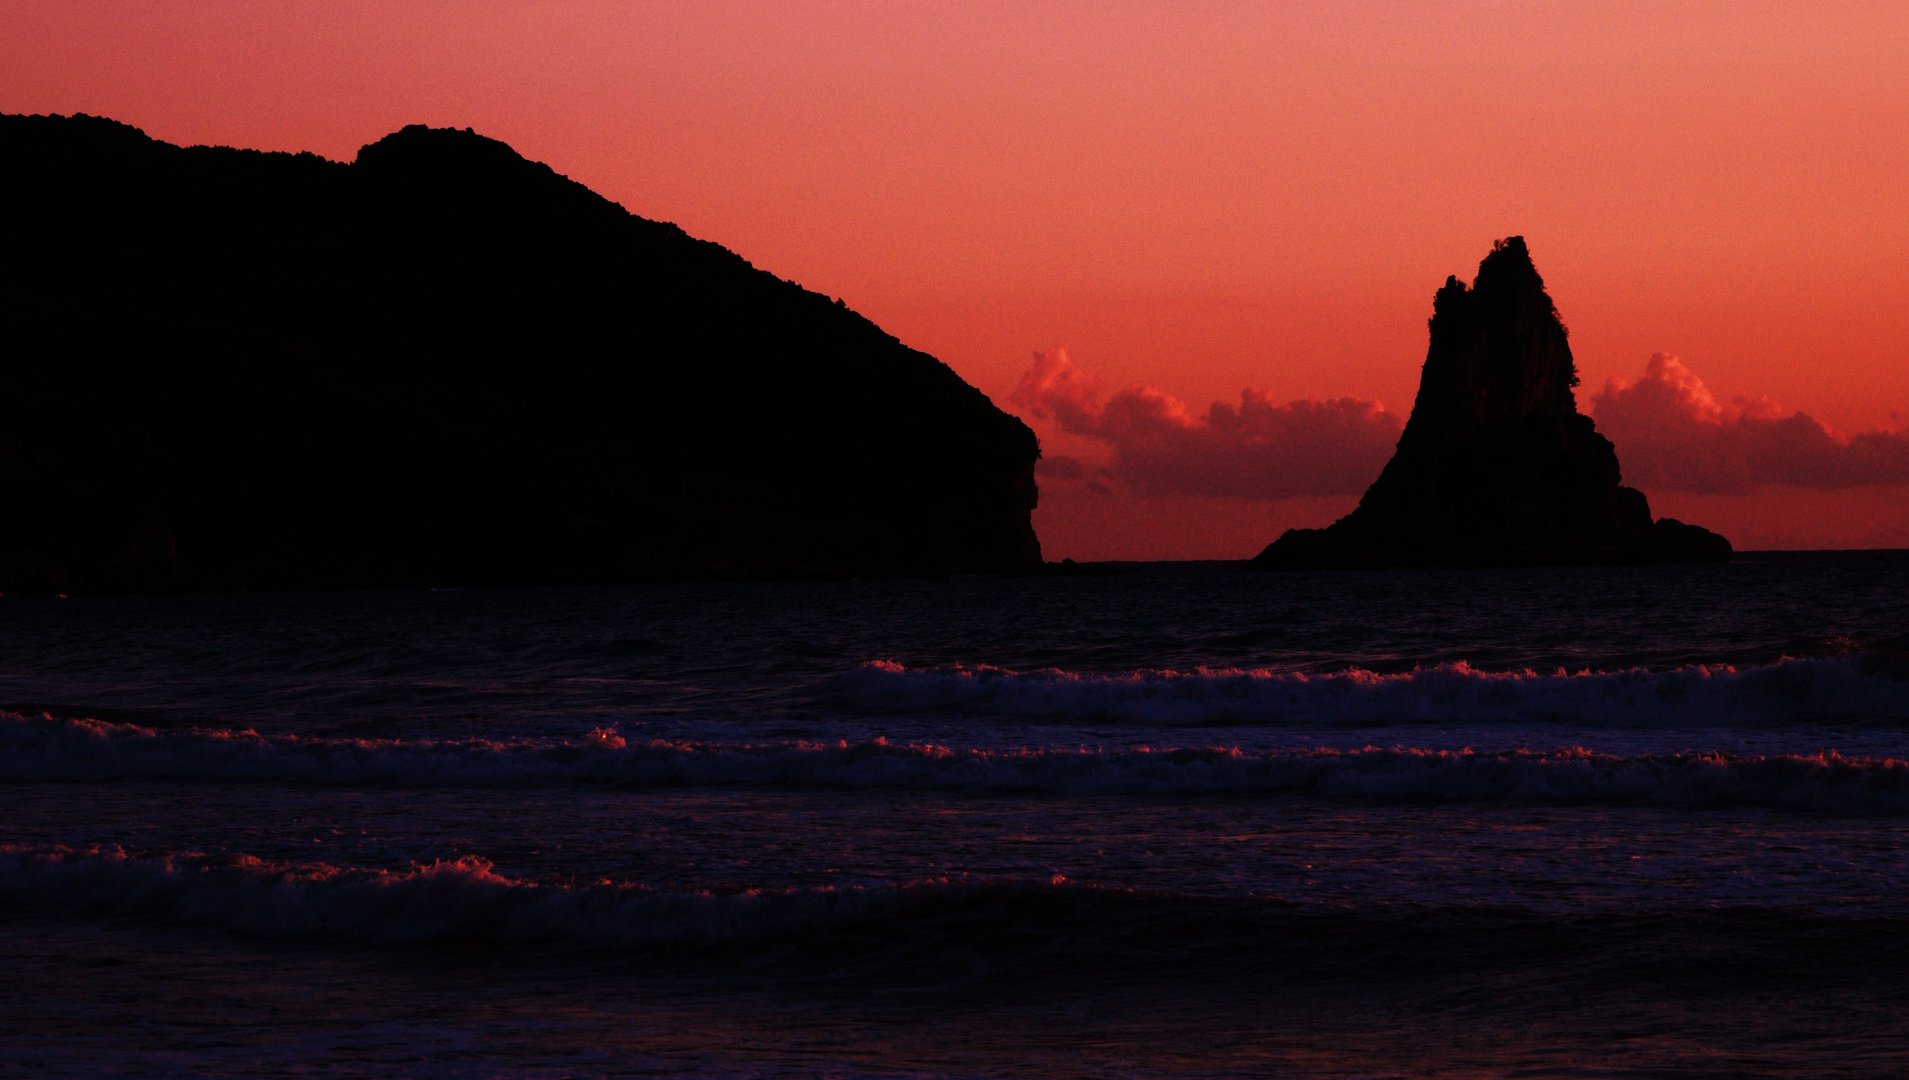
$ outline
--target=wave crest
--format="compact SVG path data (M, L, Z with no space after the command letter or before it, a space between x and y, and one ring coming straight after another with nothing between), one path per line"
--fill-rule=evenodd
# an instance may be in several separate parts
M1370 800L1758 806L1853 814L1909 814L1909 761L1847 758L1837 755L1609 754L1580 749L1490 752L1389 748L1252 752L1220 747L988 750L886 742L735 745L656 741L635 744L604 730L582 740L377 740L317 739L215 731L167 732L97 721L0 717L0 779L18 782L83 782L154 779L218 782L276 781L348 786L510 788L611 785L641 788L743 785L795 788L896 789L1082 795L1294 795Z
M1901 724L1909 715L1909 682L1875 670L1868 656L1795 659L1740 670L1727 665L1691 665L1668 671L1637 669L1608 672L1485 672L1462 662L1395 674L1354 670L1325 674L1235 670L1146 670L1120 674L1086 674L1057 670L1016 672L984 665L913 668L890 662L872 662L840 677L836 691L843 704L867 712L954 712L1051 722L1141 723L1166 726L1355 727L1420 723L1572 723L1615 728L1780 726L1801 723Z
M519 881L496 873L491 862L473 856L394 871L267 861L253 856L183 853L138 857L118 848L0 848L0 908L54 910L63 915L167 920L209 926L251 936L398 943L468 940L521 944L555 943L621 948L717 945L775 940L892 919L919 920L952 911L1035 905L1126 892L1063 882L932 879L895 886L750 890L725 894L666 890L602 880L582 885Z

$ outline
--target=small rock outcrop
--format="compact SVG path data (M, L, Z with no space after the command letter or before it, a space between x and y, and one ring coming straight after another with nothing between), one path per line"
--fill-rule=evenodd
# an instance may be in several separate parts
M8 593L610 582L661 578L820 577L1039 572L1033 432L933 357L909 348L839 301L781 279L671 224L643 219L501 143L468 131L409 127L361 149L356 161L158 142L137 129L93 116L1 116L0 121L0 316L8 336L0 357L0 590Z
M1251 569L1277 570L1729 561L1733 553L1729 541L1711 531L1664 517L1653 522L1645 494L1622 485L1616 449L1577 408L1573 390L1578 381L1566 331L1521 236L1496 243L1469 288L1453 276L1435 296L1428 351L1414 408L1391 460L1352 513L1325 529L1291 529L1250 562Z

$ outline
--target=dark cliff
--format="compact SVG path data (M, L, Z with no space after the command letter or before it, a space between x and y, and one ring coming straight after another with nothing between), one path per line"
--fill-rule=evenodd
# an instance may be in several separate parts
M495 141L464 131L410 127L362 149L352 165L303 155L170 145L98 117L0 117L0 314L7 330L0 362L0 591L40 591L597 582L669 577L898 575L1035 570L1033 433L932 357L908 348L842 304L757 269L724 248L635 215Z
M1451 277L1435 297L1428 352L1415 405L1393 457L1353 512L1326 529L1289 530L1251 562L1252 569L1293 569L1728 561L1733 551L1723 536L1669 519L1652 520L1644 493L1622 486L1615 448L1577 408L1572 390L1578 380L1564 327L1520 236L1498 243L1481 264L1471 288Z

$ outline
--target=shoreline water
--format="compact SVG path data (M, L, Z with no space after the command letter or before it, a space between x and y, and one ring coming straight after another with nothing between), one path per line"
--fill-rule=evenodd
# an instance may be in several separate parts
M1831 554L1759 558L1667 577L1656 568L1281 576L1186 565L1068 578L94 599L0 606L0 1075L518 1076L689 1075L1888 1075L1908 1069L1909 697L1893 644L1909 621L1909 561Z

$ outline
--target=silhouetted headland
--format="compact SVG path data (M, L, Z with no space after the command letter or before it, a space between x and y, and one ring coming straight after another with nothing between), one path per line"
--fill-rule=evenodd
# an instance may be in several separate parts
M1391 460L1352 513L1325 529L1290 529L1248 565L1261 570L1729 561L1734 551L1724 536L1665 517L1653 522L1645 494L1623 485L1614 447L1577 408L1572 388L1579 382L1564 327L1520 236L1496 243L1470 288L1452 276L1436 294L1427 356L1414 408Z
M606 582L677 577L871 576L1037 572L1035 434L934 358L907 347L843 304L757 269L729 250L636 215L495 141L466 131L409 127L363 148L351 165L310 155L168 145L126 125L87 116L0 116L7 246L0 283L8 346L1 357L0 592Z

